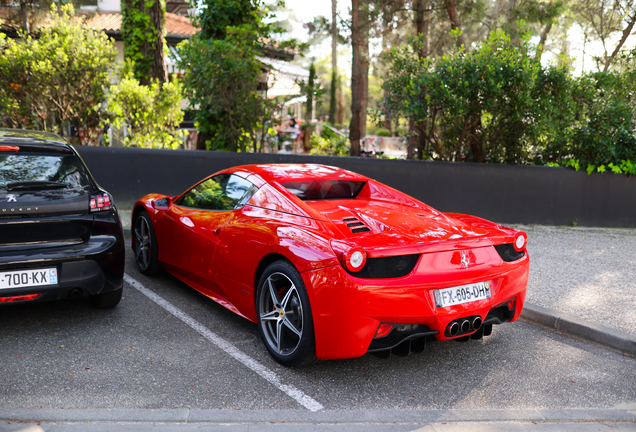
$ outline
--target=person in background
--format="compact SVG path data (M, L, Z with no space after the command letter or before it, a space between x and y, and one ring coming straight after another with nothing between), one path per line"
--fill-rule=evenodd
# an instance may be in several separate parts
M301 132L299 124L296 122L295 118L291 118L289 121L289 127L290 129L294 129L297 131L295 132L290 133L290 137L292 141L296 141Z

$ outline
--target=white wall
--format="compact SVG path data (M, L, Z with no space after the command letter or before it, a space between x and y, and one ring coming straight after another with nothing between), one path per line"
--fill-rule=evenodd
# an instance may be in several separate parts
M102 12L117 12L121 11L121 5L120 0L98 0L98 10Z

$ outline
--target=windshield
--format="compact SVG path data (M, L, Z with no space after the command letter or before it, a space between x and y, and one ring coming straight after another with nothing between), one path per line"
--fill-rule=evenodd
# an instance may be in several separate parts
M64 187L74 189L85 188L90 185L89 180L78 158L73 155L14 154L6 155L0 154L0 189L43 189Z
M305 181L285 182L280 184L302 200L346 199L355 198L364 186L365 182L361 181L333 180L303 180Z

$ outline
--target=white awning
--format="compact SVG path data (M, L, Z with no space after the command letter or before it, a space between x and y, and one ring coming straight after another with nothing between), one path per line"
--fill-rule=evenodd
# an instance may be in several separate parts
M286 61L258 56L257 59L263 63L268 65L282 74L294 80L302 81L303 82L307 82L309 75L309 71L303 68L287 62Z
M177 62L181 60L180 56L175 45L167 45L168 51L165 58L166 67L167 73L181 74L185 73L177 67Z
M307 101L307 96L305 95L301 96L299 96L292 99L284 103L284 106L287 106L299 103L306 103Z

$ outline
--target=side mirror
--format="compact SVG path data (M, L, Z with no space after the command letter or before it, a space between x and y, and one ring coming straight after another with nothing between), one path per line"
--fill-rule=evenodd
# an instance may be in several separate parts
M160 210L168 210L171 204L171 198L169 197L165 197L155 200L154 200L152 204L155 209Z

